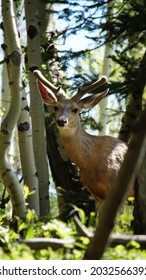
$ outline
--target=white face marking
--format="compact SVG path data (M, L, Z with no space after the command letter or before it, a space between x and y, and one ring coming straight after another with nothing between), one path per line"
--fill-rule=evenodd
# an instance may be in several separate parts
M71 100L66 99L61 102L60 102L54 106L56 119L57 125L60 131L61 131L65 130L69 132L67 133L72 133L75 129L76 131L76 127L78 127L78 122L80 122L79 117L79 108L76 102L71 101Z

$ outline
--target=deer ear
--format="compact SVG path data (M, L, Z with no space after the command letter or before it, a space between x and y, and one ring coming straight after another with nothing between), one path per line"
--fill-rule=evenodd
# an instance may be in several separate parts
M79 105L81 109L87 108L90 109L92 108L100 102L107 94L109 90L108 88L107 90L98 94L91 95L84 98L79 101Z
M56 97L53 92L44 85L38 80L38 82L37 82L39 90L41 94L41 96L45 104L52 105L56 104L58 102Z

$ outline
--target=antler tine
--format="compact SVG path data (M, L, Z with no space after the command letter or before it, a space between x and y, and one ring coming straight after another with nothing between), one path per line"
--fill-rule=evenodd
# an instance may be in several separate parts
M40 81L46 86L56 95L59 93L61 86L56 87L44 77L40 70L34 70L33 72L37 79Z
M79 101L81 98L83 96L87 93L89 93L103 84L107 82L107 78L106 76L102 76L102 77L93 83L87 86L80 89L78 89L78 91L73 98L75 101Z

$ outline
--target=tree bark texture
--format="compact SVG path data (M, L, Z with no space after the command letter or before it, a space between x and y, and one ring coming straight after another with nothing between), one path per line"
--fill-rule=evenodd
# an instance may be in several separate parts
M134 214L134 219L132 224L133 228L135 234L146 234L146 153L140 170L136 180L135 187L135 196L134 211L133 216Z
M8 48L9 62L8 66L9 68L9 84L10 88L11 102L9 110L5 118L2 123L1 127L0 136L1 141L0 142L0 175L4 183L5 184L11 200L13 208L13 214L21 217L25 217L26 211L25 201L22 187L20 185L18 179L16 175L13 171L7 157L7 152L10 146L11 136L12 138L12 132L18 120L20 114L21 106L21 96L22 92L21 83L21 73L22 69L21 60L21 49L19 40L18 35L18 31L16 25L16 19L14 11L13 2L12 0L6 1L2 0L2 10L4 30L5 42Z
M137 75L134 82L133 83L133 88L131 89L132 91L127 102L127 106L126 111L124 115L122 121L122 125L119 134L119 139L121 139L123 141L128 143L129 139L130 139L133 128L137 119L140 115L142 110L142 98L144 90L144 88L146 84L146 52L145 52L141 61Z
M23 178L24 184L29 188L30 194L27 199L28 207L26 208L33 209L34 209L37 215L39 216L40 214L39 193L38 184L38 178L37 173L34 156L32 138L32 131L30 115L30 110L28 106L25 89L23 86L22 102L22 106L20 116L18 122L18 127L19 145L21 162Z
M29 74L30 88L31 112L32 124L33 140L34 154L37 171L39 183L40 210L40 215L43 216L48 215L50 211L49 198L49 178L48 165L46 153L46 149L44 117L44 107L41 100L34 77L32 73ZM36 66L40 68L41 66L40 41L40 33L37 16L38 14L38 1L36 0L28 1L30 0L25 0L25 10L27 30L27 35L28 57L28 62L29 66Z

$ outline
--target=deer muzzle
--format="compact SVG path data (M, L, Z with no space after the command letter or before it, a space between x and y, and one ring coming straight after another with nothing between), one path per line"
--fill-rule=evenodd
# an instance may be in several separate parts
M60 118L58 119L57 120L57 125L60 127L65 127L68 123L67 119Z

